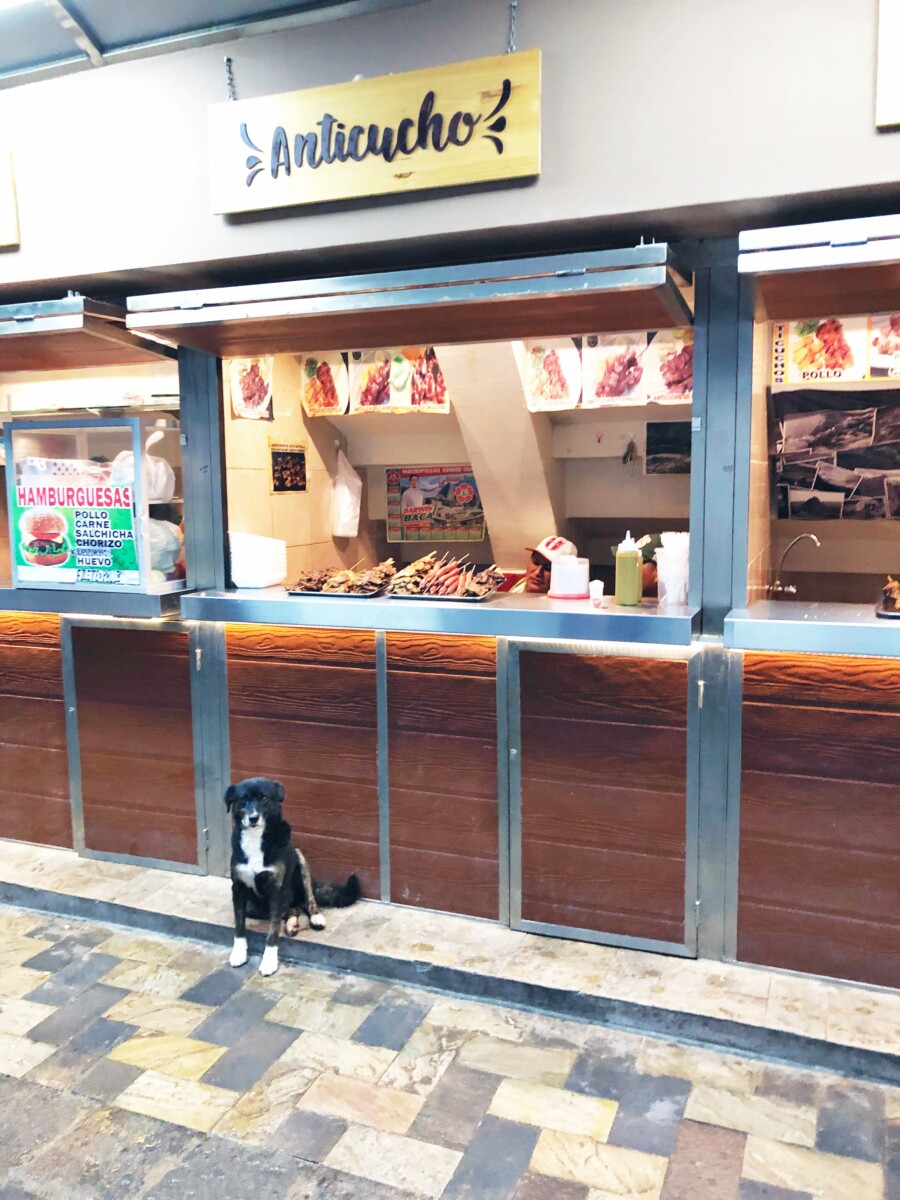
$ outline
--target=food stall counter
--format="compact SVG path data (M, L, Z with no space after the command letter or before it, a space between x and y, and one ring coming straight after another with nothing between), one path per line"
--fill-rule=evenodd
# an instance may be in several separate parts
M502 594L484 603L386 598L306 598L291 596L284 588L203 591L181 597L181 612L184 619L222 622L351 629L376 629L395 632L445 633L502 637L624 642L667 645L688 645L699 628L700 608L667 606L645 601L634 607L617 606L607 601L599 611L588 601L553 600L546 596Z
M739 650L900 657L900 620L878 617L873 605L838 603L809 603L794 601L758 601L747 608L731 610L725 620L725 644L727 648Z

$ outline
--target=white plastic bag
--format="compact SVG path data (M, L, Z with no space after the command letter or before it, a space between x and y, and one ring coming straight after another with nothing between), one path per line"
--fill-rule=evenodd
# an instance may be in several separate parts
M339 450L333 490L332 521L332 533L333 537L350 538L356 537L358 533L361 505L362 481L349 462L343 452Z
M183 539L180 529L172 523L150 518L148 522L148 530L152 571L162 571L164 578L173 572L183 544Z
M150 503L166 503L172 499L175 489L175 475L173 469L166 459L146 454L145 459L147 470L148 496L146 500ZM134 484L134 457L131 451L122 451L113 461L111 468L111 481L117 485Z

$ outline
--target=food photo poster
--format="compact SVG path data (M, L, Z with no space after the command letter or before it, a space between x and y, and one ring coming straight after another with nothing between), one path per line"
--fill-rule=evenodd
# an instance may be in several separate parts
M522 372L527 406L531 412L635 406L654 404L688 404L692 403L694 342L690 327L663 331L639 331L605 334L590 334L575 338L532 339L522 343L524 367Z
M307 491L307 477L306 446L302 444L292 444L270 442L271 476L271 494L299 493Z
M357 350L349 352L349 408L351 415L371 412L410 413L449 413L450 401L444 376L434 347L418 346L393 349Z
M232 411L235 418L270 421L274 420L272 398L273 357L232 359L230 363L230 383Z

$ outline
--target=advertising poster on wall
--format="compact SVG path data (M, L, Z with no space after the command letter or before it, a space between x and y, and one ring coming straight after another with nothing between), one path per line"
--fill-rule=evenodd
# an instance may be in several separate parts
M859 520L898 519L896 499L900 488L900 390L840 391L802 389L771 394L776 450L773 467L776 506L779 518L808 520L853 519Z
M19 584L91 584L140 586L140 579L131 486L90 486L65 482L50 483L26 481L16 483L11 493L11 528L14 540L13 551Z
M387 541L392 542L437 542L482 541L485 536L484 513L474 475L469 465L431 466L389 467L386 472L387 500Z

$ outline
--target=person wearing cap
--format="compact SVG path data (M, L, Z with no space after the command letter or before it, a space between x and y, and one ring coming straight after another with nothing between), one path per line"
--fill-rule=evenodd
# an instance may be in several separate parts
M571 541L557 535L551 535L543 539L534 547L525 547L531 556L524 577L510 590L514 593L545 594L549 593L552 562L565 555L577 555L577 549Z

